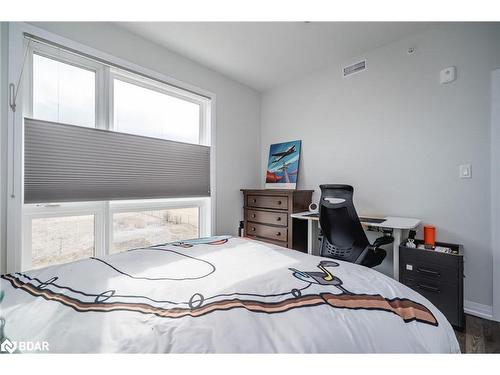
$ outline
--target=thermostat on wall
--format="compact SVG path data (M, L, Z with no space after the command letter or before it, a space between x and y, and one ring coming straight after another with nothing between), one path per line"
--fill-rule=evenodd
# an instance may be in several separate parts
M452 82L456 80L456 68L455 66L451 66L441 70L440 75L440 84L444 84Z

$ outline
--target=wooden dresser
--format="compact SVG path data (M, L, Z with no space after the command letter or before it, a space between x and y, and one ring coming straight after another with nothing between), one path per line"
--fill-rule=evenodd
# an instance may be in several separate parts
M241 189L244 197L244 235L248 237L301 251L307 251L307 220L297 220L293 226L290 214L300 212L307 211L312 198L313 190L294 190L260 189Z

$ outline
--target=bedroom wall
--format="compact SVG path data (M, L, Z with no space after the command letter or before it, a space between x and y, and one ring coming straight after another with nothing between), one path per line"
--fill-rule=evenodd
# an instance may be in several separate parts
M6 168L6 133L7 111L7 97L8 87L7 82L8 32L7 23L4 22L0 22L0 274L5 273L6 231L6 178L5 174Z
M316 189L314 199L319 199L319 183L348 183L354 185L357 210L364 214L416 217L437 226L438 240L462 243L465 247L465 298L473 308L491 312L492 298L492 250L490 236L490 71L500 66L499 28L490 25L465 24L440 26L339 63L263 94L261 112L261 183L264 178L270 143L302 138L303 146L298 188ZM359 59L367 57L367 70L346 79L341 77L341 66ZM458 79L452 83L440 86L438 79L440 70L453 65L457 67ZM472 179L458 179L458 166L467 163L472 163ZM408 46L417 48L414 54L407 54Z
M242 200L239 188L257 185L259 180L260 146L260 93L248 87L151 42L109 23L51 23L31 23L36 26L131 62L209 91L216 93L216 110L217 118L215 143L216 147L216 194L221 199L217 199L217 234L237 234L238 221L242 219Z

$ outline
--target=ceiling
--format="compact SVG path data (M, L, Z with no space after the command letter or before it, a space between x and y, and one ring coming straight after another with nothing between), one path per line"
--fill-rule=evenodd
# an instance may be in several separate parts
M400 39L429 27L431 23L423 22L254 22L120 22L119 26L191 59L259 91L266 91L296 78L334 63L345 62L367 51Z

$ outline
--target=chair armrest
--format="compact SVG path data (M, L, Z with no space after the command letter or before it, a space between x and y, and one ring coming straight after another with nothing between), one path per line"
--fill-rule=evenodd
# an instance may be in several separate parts
M372 245L373 248L377 248L381 246L390 244L394 242L394 238L391 236L384 236L377 238Z

